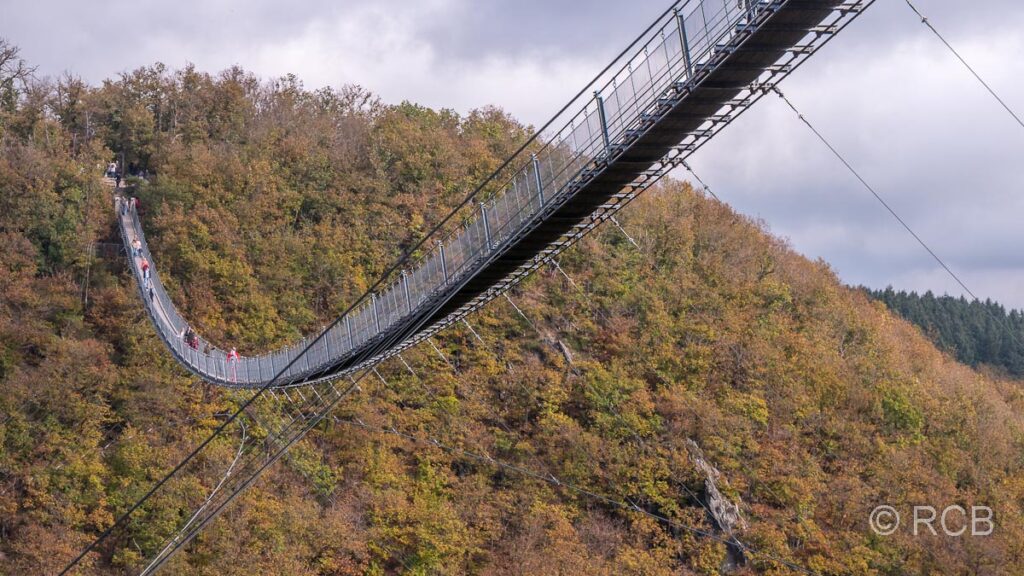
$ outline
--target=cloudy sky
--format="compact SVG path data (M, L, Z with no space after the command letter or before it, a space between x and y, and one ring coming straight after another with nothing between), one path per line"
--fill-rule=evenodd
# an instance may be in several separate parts
M308 87L360 83L391 103L406 100L464 111L487 104L499 105L525 121L539 126L668 5L669 1L485 0L313 0L301 2L207 0L78 2L0 0L0 34L21 47L25 57L50 76L67 70L94 82L158 60L176 68L190 62L211 73L237 63L267 78L296 72ZM1024 130L1007 115L912 14L902 0L878 0L868 12L784 83L783 90L976 294L1024 309ZM691 162L718 195L744 213L762 219L803 254L829 262L846 282L960 294L960 289L776 98L766 98L697 154ZM913 0L1016 111L1024 112L1024 4L1016 0Z

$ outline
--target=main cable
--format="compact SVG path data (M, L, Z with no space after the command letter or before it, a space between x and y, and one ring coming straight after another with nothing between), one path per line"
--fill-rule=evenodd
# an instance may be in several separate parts
M1024 127L1024 121L996 92L951 44L931 23L929 19L909 0L904 0L910 8L920 19L923 24L932 31L935 35L964 66L992 96L1013 118L1023 129Z
M199 516L210 504L221 488L229 479L243 454L247 439L247 430L243 421L239 421L242 427L240 444L234 458L217 484L211 491L203 503L189 519L185 524L150 564L144 569L140 576L148 574L162 555L173 546Z

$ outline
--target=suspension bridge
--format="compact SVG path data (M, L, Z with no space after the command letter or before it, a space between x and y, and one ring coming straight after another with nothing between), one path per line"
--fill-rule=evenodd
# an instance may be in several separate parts
M670 171L685 165L687 158L765 95L775 92L789 104L777 85L865 11L875 0L678 0L648 27L506 162L428 233L334 322L291 346L252 357L236 357L203 338L184 339L188 324L165 290L136 212L118 205L118 224L147 314L170 353L188 371L207 382L237 390L243 399L238 410L74 560L65 573L131 517L141 505L236 421L242 428L242 444L226 472L196 511L141 573L150 574L160 569L228 505L346 397L360 389L360 382L381 363L460 321L520 282L608 219L614 221L615 214ZM567 483L553 476L497 461L489 456L447 447L435 440L382 427L381 432L421 441L526 475L664 522L673 522L628 502ZM759 552L738 542L690 526L677 526L753 554ZM799 116L880 201L884 202L804 117ZM261 430L258 440L249 440L246 424ZM366 430L374 427L356 419L347 423ZM144 277L141 260L153 263L148 277ZM810 572L783 560L771 557L797 571ZM258 401L273 407L260 411Z
M130 209L118 217L126 248L138 239L143 248L133 262L149 316L174 358L194 375L217 385L248 388L301 386L346 376L398 353L465 317L508 289L618 211L659 178L677 166L825 44L867 7L872 1L818 0L756 1L710 0L678 3L654 23L637 43L548 123L549 132L540 134L482 186L494 192L474 196L452 220L461 225L439 229L421 241L418 257L402 266L388 281L323 331L285 348L257 356L236 358L201 337L190 343L183 338L187 323L165 291L136 213ZM141 258L151 262L152 295L142 276Z

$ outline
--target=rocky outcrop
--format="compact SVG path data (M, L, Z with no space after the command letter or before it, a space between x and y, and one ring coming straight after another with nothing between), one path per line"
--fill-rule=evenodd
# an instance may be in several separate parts
M690 460L698 471L704 478L704 491L701 497L702 502L716 528L730 542L729 549L729 556L723 569L730 569L745 563L744 546L737 537L736 533L749 527L741 512L739 502L732 502L722 494L719 488L719 483L725 483L719 471L707 461L700 447L691 439L687 439L687 444Z

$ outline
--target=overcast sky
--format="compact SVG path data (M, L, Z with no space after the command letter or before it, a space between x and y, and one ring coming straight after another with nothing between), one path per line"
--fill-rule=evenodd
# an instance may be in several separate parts
M524 121L539 126L668 5L669 1L485 0L313 0L305 2L205 0L80 2L0 0L0 34L22 48L24 57L51 76L68 70L94 83L157 60L176 68L188 62L213 73L236 63L267 78L295 72L309 87L361 84L391 103L405 100L463 111L489 104L499 105ZM869 11L784 83L782 89L976 294L1024 309L1024 157L1024 132L916 19L902 0L878 0ZM960 294L960 289L775 97L763 100L694 156L692 164L718 195L741 212L762 219L803 254L829 262L846 282ZM1024 113L1024 4L1017 0L913 0L1017 112Z

